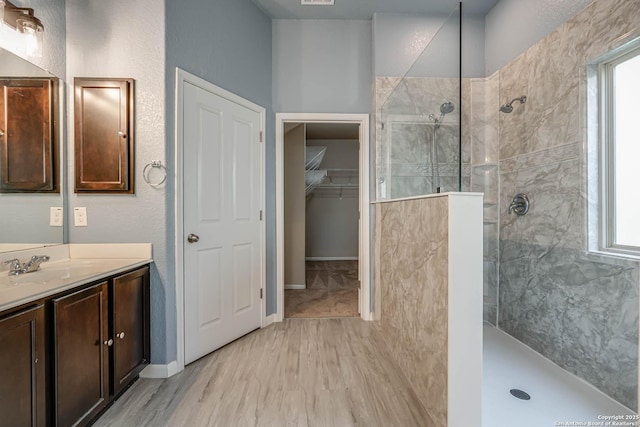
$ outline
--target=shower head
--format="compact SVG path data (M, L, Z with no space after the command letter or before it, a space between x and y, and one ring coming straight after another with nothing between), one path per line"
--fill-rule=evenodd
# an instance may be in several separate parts
M440 109L441 114L443 115L448 114L454 111L454 104L448 101L441 104Z
M523 104L527 101L527 97L526 96L522 96L514 99L509 102L509 103L505 104L500 107L500 111L504 113L510 113L514 110L512 105L515 101L519 101L522 105Z
M435 123L435 129L439 128L443 119L445 115L450 113L454 111L455 108L453 103L447 101L440 105L440 113L441 113L439 118L437 118L435 114L431 114L427 117Z

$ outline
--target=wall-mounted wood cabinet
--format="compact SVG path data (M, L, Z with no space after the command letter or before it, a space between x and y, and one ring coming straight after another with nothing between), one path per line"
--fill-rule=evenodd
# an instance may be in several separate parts
M56 103L57 79L0 78L0 192L8 193L23 192L59 192L57 171L58 157L57 142Z
M75 78L74 130L75 134L75 189L76 193L95 192L134 193L134 83L133 79L109 79Z

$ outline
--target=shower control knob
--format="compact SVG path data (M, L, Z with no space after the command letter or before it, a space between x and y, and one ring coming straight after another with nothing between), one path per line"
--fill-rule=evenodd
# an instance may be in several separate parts
M529 199L527 195L522 193L518 193L513 199L509 207L508 213L511 214L512 212L519 216L525 215L529 210L529 203L530 205Z

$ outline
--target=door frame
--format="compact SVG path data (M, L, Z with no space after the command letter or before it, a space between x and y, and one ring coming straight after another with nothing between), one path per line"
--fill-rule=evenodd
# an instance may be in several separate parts
M359 199L360 219L359 232L360 296L359 301L360 317L364 320L373 320L371 305L371 269L370 203L370 114L309 113L276 113L276 169L276 242L277 258L276 272L277 304L276 321L283 321L284 317L284 123L351 123L360 125L359 176Z
M185 365L184 318L185 313L184 300L184 253L183 246L185 238L184 229L184 195L183 191L184 179L184 155L183 148L184 144L183 133L184 120L182 112L184 111L184 83L189 83L214 94L258 113L260 117L260 130L261 134L260 153L260 210L265 213L265 184L266 180L265 149L265 108L221 88L195 75L176 67L175 108L175 226L175 282L176 320L177 372L183 371ZM266 283L266 234L265 223L263 214L260 226L260 285L264 296ZM261 327L266 327L266 298L262 298L261 303Z

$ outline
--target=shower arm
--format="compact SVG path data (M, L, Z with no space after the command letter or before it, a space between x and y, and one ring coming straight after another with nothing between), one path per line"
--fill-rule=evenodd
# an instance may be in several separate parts
M518 97L511 100L507 105L511 106L515 101L519 101L522 105L523 104L526 102L527 98L526 96L520 96L522 97Z

